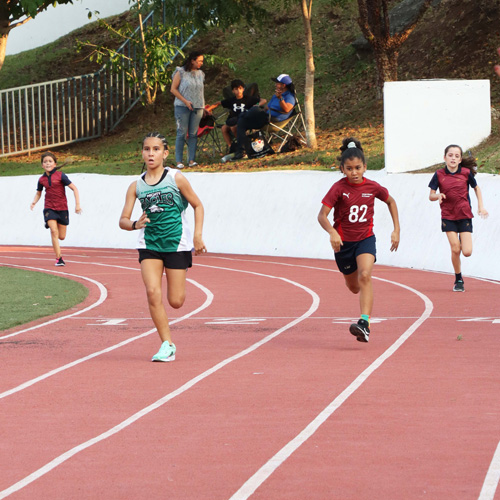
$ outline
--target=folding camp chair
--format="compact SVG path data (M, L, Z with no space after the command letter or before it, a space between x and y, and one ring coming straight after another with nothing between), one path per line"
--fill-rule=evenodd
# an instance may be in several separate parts
M220 134L220 124L216 124L219 117L215 117L212 115L206 115L201 120L197 131L198 141L197 148L201 151L210 151L210 156L216 156L216 153L220 155L224 154L224 142Z
M295 137L304 145L307 143L305 135L306 126L300 104L296 98L296 103L289 118L279 122L275 122L271 121L269 124L264 126L261 130L265 134L269 144L274 145L273 148L277 153L281 152L282 148L290 138Z

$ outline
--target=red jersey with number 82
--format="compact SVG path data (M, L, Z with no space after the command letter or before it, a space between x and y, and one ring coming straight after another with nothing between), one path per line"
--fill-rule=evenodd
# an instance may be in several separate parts
M351 184L345 177L334 184L323 199L322 203L329 208L334 210L334 226L343 241L350 242L360 241L373 235L373 221L375 197L384 202L388 202L389 194L388 190L376 182L363 177L363 182L359 184Z

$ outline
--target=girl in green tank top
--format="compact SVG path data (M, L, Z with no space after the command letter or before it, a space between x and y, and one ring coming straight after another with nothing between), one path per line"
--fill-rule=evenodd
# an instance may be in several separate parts
M187 268L191 266L191 250L197 255L207 252L202 237L204 209L200 200L185 177L176 169L164 168L163 164L169 153L166 138L157 132L147 134L143 141L142 155L146 168L145 174L131 184L127 191L125 203L119 223L121 230L140 230L138 246L142 277L145 284L150 313L162 343L159 351L153 356L152 361L161 361L166 362L175 360L176 347L172 342L168 318L162 299L162 277L164 271L167 279L167 298L170 306L177 309L183 305L186 294L186 278ZM189 204L194 210L194 232L192 237L186 222L185 212ZM135 222L131 220L133 209L137 199L141 202L142 214Z

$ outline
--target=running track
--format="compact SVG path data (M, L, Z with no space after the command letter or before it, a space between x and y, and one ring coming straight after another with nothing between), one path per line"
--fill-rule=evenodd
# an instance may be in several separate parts
M0 333L0 499L246 499L500 499L500 354L499 282L466 278L466 294L451 293L451 275L377 266L374 271L375 305L370 344L358 343L348 332L348 324L358 316L357 298L348 292L332 261L206 254L198 258L188 274L188 297L182 309L169 311L178 358L172 363L150 363L160 343L150 319L135 250L65 249L66 268L54 268L51 250L39 247L0 247L0 264L69 275L89 288L89 298L72 310Z

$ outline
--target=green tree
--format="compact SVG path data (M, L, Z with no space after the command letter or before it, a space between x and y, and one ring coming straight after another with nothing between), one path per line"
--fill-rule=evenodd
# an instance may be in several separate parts
M396 33L391 33L389 14L388 0L358 0L359 15L358 23L364 36L371 46L373 50L377 69L377 97L382 98L383 85L385 81L397 81L398 77L398 62L399 50L401 46L407 39L427 10L431 6L432 0L426 0L422 2L414 19L400 31Z
M184 23L191 22L198 29L205 29L212 26L226 27L243 19L249 24L257 23L267 15L271 15L262 7L263 3L252 0L183 0L181 9L179 9L177 0L165 0L167 7L167 12L176 13L173 22L180 19ZM315 131L314 95L314 76L315 70L313 52L313 44L311 24L313 0L299 0L304 27L306 69L304 93L305 97L304 110L305 114L307 147L317 148L317 141ZM279 0L273 4L273 13L276 6L283 6L287 7L295 0ZM341 0L332 0L336 2Z
M89 56L90 60L94 60L100 64L109 64L113 73L123 74L131 88L137 88L144 97L144 104L153 105L159 90L163 91L170 82L169 66L178 50L173 41L180 32L180 28L167 26L158 21L155 25L143 26L143 14L149 3L138 0L131 8L137 12L139 29L128 25L116 29L104 20L98 19L99 24L107 29L112 35L119 39L122 43L128 41L130 45L130 50L120 52L102 45L96 45L89 42L79 42L80 49L83 45L94 49Z
M224 28L236 23L243 19L251 25L263 18L268 12L262 7L262 3L255 0L183 0L180 3L179 0L147 0L150 4L155 5L159 8L165 3L165 9L169 21L175 24L191 25L198 30L203 30L212 26L216 26Z
M130 9L137 13L139 29L128 25L121 28L113 28L106 20L99 19L99 23L122 42L129 42L129 49L125 51L118 51L102 45L96 45L89 42L79 42L80 47L85 46L93 49L89 57L100 64L108 64L114 74L123 74L130 87L138 90L143 97L143 103L148 106L153 105L159 92L165 90L172 80L172 65L174 58L177 53L183 56L182 52L174 42L183 30L185 34L190 34L193 29L192 25L184 26L178 24L174 26L158 21L153 25L143 26L143 15L149 13L152 7L156 7L158 12L163 12L157 7L162 6L153 1L143 0L136 0ZM233 65L226 59L214 56L206 55L206 63L213 63L227 64L234 69Z
M73 0L0 0L0 69L2 68L5 58L7 41L11 30L24 24L46 9L51 5L73 3Z

